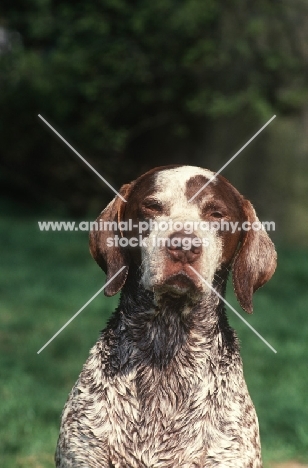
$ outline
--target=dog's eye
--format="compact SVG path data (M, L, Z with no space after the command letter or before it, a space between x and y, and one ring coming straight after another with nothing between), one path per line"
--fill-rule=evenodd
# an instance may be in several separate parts
M162 206L161 202L160 202L157 200L152 200L148 199L150 200L145 200L142 205L142 206L145 210L159 213L162 212L163 207Z
M223 218L223 214L221 212L217 211L214 211L210 213L210 216L213 218L219 219Z
M222 208L221 208L214 203L210 203L212 202L208 203L202 208L202 214L205 218L220 219L225 218L226 216L226 210Z

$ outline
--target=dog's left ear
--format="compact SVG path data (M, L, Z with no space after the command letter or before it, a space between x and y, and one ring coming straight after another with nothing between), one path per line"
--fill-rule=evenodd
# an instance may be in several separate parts
M121 239L121 233L119 229L119 224L123 219L126 203L117 195L102 212L96 221L97 229L90 231L89 240L90 251L92 256L106 274L106 283L124 266L126 267L105 287L104 294L107 296L113 296L121 289L125 282L127 277L129 266L129 258L127 252L116 243L116 238ZM120 193L124 199L128 196L132 184L127 184L122 186Z
M254 230L252 224L259 222L254 209L249 201L243 199L243 208L245 217L249 224L250 230L246 231L239 249L234 260L232 269L233 279L233 284L236 296L242 308L249 313L253 312L252 296L254 292L268 281L272 276L276 268L277 260L277 256L274 245L264 229Z

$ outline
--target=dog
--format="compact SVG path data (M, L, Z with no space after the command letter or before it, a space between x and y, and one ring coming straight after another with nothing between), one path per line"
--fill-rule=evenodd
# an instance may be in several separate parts
M153 169L121 188L120 193L103 211L95 223L104 229L93 229L90 234L90 252L107 276L105 295L111 296L122 290L119 305L94 347L65 405L55 459L57 468L262 468L258 421L244 378L238 340L228 323L223 302L229 271L232 271L234 291L241 307L251 314L253 293L270 279L276 267L276 254L274 246L264 229L241 229L242 225L259 225L253 206L223 177L203 168L187 166L166 166ZM228 223L237 229L222 229L223 223Z

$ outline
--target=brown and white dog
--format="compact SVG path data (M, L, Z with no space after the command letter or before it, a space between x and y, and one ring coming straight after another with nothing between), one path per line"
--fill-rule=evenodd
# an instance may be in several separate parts
M252 312L252 294L271 278L276 266L276 252L265 230L240 230L243 222L255 223L257 219L253 208L226 179L219 175L213 180L192 200L190 200L215 174L202 168L186 166L167 166L153 169L120 189L126 203L118 196L108 205L97 220L100 225L105 222L105 230L93 230L90 235L91 254L107 275L106 296L112 296L122 289L120 304L90 354L64 408L55 464L59 468L258 468L262 466L257 416L244 380L238 342L234 331L229 327L222 300L208 287L207 282L223 297L229 272L232 268L234 290L241 307L248 312ZM233 230L217 229L217 223L228 222L240 227ZM193 228L189 231L180 228L189 222ZM202 228L207 221L209 227L205 234ZM169 242L156 243L159 236ZM131 223L132 230L124 230Z

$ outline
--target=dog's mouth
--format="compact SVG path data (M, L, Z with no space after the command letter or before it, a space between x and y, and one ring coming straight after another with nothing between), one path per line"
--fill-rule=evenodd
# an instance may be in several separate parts
M176 288L183 289L191 288L194 284L191 278L188 277L187 274L183 273L174 274L171 278L167 279L166 284Z
M163 284L159 285L158 288L160 293L165 293L176 296L183 295L191 293L196 292L196 285L192 279L184 272L180 272L171 276L165 280Z

